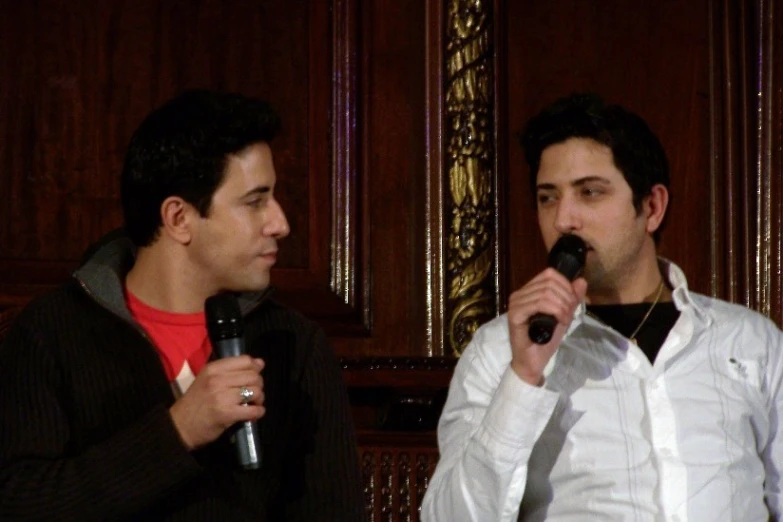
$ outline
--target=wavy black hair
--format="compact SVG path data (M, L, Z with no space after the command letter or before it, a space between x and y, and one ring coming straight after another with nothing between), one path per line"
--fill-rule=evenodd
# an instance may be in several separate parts
M529 168L531 191L535 199L537 176L543 151L549 146L564 142L571 138L588 138L610 148L615 166L621 171L632 190L634 207L640 211L643 198L651 193L651 188L658 183L668 188L670 183L669 164L665 151L659 140L642 118L618 105L608 105L597 95L590 93L576 93L558 100L531 119L526 126L520 138Z

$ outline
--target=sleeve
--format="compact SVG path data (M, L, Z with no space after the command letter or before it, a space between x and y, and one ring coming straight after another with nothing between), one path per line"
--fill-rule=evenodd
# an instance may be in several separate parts
M765 469L764 493L766 503L770 512L771 520L783 520L783 497L781 490L783 483L781 472L781 465L783 465L783 434L781 434L781 422L783 418L783 334L776 327L771 326L775 331L768 343L769 355L766 369L769 397L768 411L769 425L768 441L762 453Z
M56 520L61 521L103 520L121 518L137 512L181 485L186 479L198 473L201 469L181 443L166 407L162 405L98 444L75 451L68 414L68 394L60 367L43 339L42 328L26 325L21 315L0 348L0 491L0 521Z
M357 443L347 393L339 364L329 346L323 330L316 329L310 341L299 382L301 395L296 402L301 437L292 445L287 460L291 464L284 489L287 496L285 503L286 520L308 522L354 522L367 519L364 509Z
M423 501L422 522L497 521L516 521L526 484L529 460L533 446L543 431L557 405L559 394L526 384L510 369L510 350L507 340L487 342L481 328L466 349L456 367L445 406L438 425L440 459Z

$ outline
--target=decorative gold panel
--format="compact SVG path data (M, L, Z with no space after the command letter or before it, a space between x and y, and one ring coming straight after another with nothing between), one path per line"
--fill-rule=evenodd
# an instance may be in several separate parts
M493 155L494 151L494 98L493 94L494 68L491 32L491 3L478 0L453 0L448 3L446 22L446 48L445 115L446 167L448 175L448 188L444 203L447 295L445 310L449 347L456 355L460 354L478 327L494 316L496 287L495 226Z

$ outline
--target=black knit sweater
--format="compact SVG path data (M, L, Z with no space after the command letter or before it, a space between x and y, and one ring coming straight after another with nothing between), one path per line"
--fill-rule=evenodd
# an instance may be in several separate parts
M242 298L248 353L266 360L264 375L266 415L259 424L263 444L262 467L256 471L238 471L234 452L226 436L192 453L183 446L168 411L175 399L156 349L130 317L122 298L122 278L133 257L124 240L106 246L62 288L31 303L19 316L0 349L0 521L13 520L268 521L363 521L357 451L348 404L338 365L320 328L262 294Z

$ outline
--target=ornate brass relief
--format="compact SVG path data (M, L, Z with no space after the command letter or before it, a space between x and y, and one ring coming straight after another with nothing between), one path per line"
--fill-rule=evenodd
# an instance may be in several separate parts
M447 148L446 163L448 173L449 191L444 199L446 227L446 273L448 293L445 310L451 349L456 355L460 354L478 327L495 315L495 283L494 226L493 169L494 140L493 127L493 52L490 35L490 3L479 0L449 0L448 5L446 63L445 128Z

